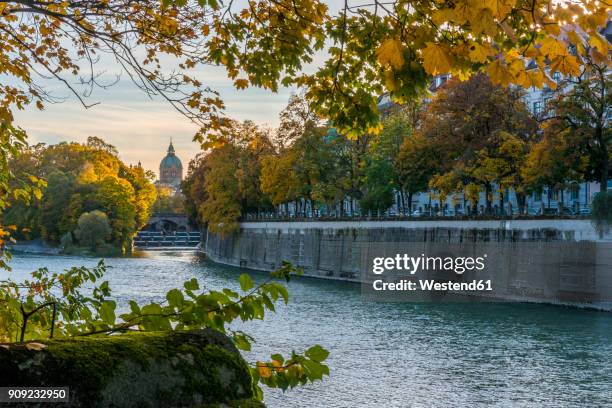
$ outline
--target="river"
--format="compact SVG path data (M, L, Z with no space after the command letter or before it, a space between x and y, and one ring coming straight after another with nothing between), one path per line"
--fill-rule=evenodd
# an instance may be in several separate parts
M612 313L590 311L543 305L517 304L435 304L377 303L362 300L359 285L343 282L298 278L289 283L290 303L262 322L249 323L244 328L258 340L247 359L253 361L275 352L303 351L308 345L321 344L331 352L328 362L332 374L322 382L285 392L263 388L268 407L405 407L488 406L549 407L612 406ZM128 258L113 258L105 260L110 267L106 275L117 301L124 304L130 298L138 301L163 300L166 291L195 276L208 288L237 288L238 269L213 264L192 252L147 252ZM46 266L53 272L77 265L93 266L97 261L90 258L55 256L16 255L11 263L13 278L18 279L36 268ZM266 278L264 273L251 272L256 281Z

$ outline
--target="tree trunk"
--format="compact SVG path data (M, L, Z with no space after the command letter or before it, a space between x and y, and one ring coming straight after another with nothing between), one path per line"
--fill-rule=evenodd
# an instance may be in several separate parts
M517 199L517 203L519 211L519 215L521 215L525 213L526 195L523 193L518 193L517 191L516 195Z
M412 192L408 192L408 214L411 215L412 215L412 208L413 194Z
M609 176L610 171L609 166L610 168L609 158L607 153L608 149L605 143L602 147L604 152L602 160L602 172L600 182L600 192L607 192L607 187Z

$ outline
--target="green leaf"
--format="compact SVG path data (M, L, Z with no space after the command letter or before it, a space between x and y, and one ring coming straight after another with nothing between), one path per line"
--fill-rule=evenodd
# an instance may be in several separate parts
M132 313L136 314L140 314L140 308L137 303L133 300L130 300L129 303L130 308L132 312Z
M101 305L99 311L99 315L103 322L111 326L115 324L116 315L115 314L116 303L113 301L104 301Z
M239 350L247 351L251 351L251 344L247 336L242 333L236 333L233 335L233 339L234 343Z
M319 345L315 345L311 347L305 352L306 356L312 360L317 362L321 362L325 360L329 355L329 351L328 351Z
M199 289L199 285L197 280L196 278L192 278L191 280L184 282L184 285L185 289L190 290L197 290Z
M284 359L282 355L280 354L272 354L271 357L271 359L277 361L281 363L281 364L284 363Z
M305 374L307 375L308 379L312 381L315 380L322 380L323 374L328 374L328 370L326 366L315 361L311 360L305 360L301 363L305 370Z
M245 292L252 288L253 288L254 284L252 280L248 274L241 274L239 280L241 289Z
M170 306L179 308L183 305L184 301L184 297L182 292L178 289L173 289L166 293L166 299L167 299Z

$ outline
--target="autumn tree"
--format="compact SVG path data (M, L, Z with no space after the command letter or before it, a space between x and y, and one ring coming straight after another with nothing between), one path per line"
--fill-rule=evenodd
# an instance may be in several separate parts
M184 196L184 207L190 221L195 225L203 225L205 223L202 212L201 205L208 197L205 187L205 177L209 170L208 161L208 155L202 152L189 162L187 173L181 185L181 190Z
M570 164L570 168L580 173L583 180L599 182L600 191L607 190L608 180L612 177L610 169L612 161L612 131L609 124L612 101L612 80L609 68L604 64L597 64L591 61L579 76L565 79L565 89L552 100L550 106L550 114L544 124L546 133L551 138L562 139L562 144L567 147L566 155L571 158L579 155L587 160L581 168Z
M533 144L526 157L525 164L519 172L524 181L526 190L532 192L541 194L545 187L548 188L549 194L548 204L550 204L550 191L557 190L563 192L563 190L575 183L582 181L582 174L587 165L587 158L581 155L579 151L575 150L561 134L550 132L546 132L540 140Z
M495 85L484 75L478 75L465 82L453 80L440 90L427 108L420 131L427 139L441 147L439 159L441 170L429 181L429 186L444 196L461 190L468 185L477 186L485 193L487 213L492 210L493 190L494 185L511 184L514 188L519 184L509 178L512 173L511 162L517 158L507 157L511 154L527 153L524 148L518 148L511 143L528 143L535 136L535 123L521 98L521 93L517 90L503 88ZM523 194L521 189L516 189L517 195Z
M407 201L404 207L404 213L406 208L411 212L412 208L413 194L427 191L429 181L433 176L441 167L441 152L442 148L436 144L434 140L429 140L419 133L414 133L408 135L401 146L394 163L401 191L406 193L407 197Z
M310 107L302 92L297 94L292 94L289 98L288 105L279 113L280 124L276 131L276 139L281 149L288 147L294 143L297 139L303 135L307 128L314 127L318 127L322 125L320 117L313 112Z
M40 236L51 244L58 244L66 234L72 234L78 227L78 220L82 213L97 210L105 212L112 227L112 245L129 251L132 235L147 224L156 195L152 173L146 171L140 166L128 166L117 157L115 148L98 139L93 144L91 138L87 144L71 143L61 143L57 145L37 145L23 149L20 155L10 160L9 165L18 180L30 177L45 179L47 185L39 199L24 203L14 199L9 200L10 206L3 216L3 222L16 224L20 229L29 229L27 236L32 239Z

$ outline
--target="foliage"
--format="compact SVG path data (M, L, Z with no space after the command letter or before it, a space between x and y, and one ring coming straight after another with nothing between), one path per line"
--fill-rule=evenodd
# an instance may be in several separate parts
M267 132L248 121L241 123L231 121L227 126L228 132L225 142L212 146L208 152L196 158L190 162L188 173L183 185L183 190L191 207L191 216L197 218L198 222L207 224L211 231L227 233L235 229L240 216L248 211L257 211L270 208L270 202L267 196L262 192L260 184L261 170L263 158L268 156L274 152L271 140Z
M152 212L158 214L185 214L185 205L184 198L181 193L176 192L171 188L163 186L157 186L157 196L152 208Z
M571 78L567 78L564 82L564 87L552 101L544 125L544 131L547 137L556 139L566 147L561 153L565 173L574 172L579 179L598 182L602 191L606 189L608 180L611 175L610 168L612 161L612 131L609 124L612 101L611 87L612 80L609 68L604 65L598 65L589 61L581 75Z
M90 137L87 144L65 143L50 146L38 145L25 148L18 157L11 159L9 165L17 178L11 183L11 187L16 187L19 179L30 177L46 180L46 188L43 194L31 202L23 203L15 199L10 199L8 209L3 215L4 222L14 224L18 227L18 237L34 238L40 236L52 244L58 244L63 236L76 230L79 217L85 212L100 210L107 215L112 229L111 242L115 247L125 250L129 249L132 236L139 229L146 225L156 196L151 174L139 166L127 166L117 157L115 147L105 143L102 139Z
M241 293L229 289L204 291L195 277L185 282L182 288L168 291L163 302L140 305L133 301L129 301L129 311L118 315L116 302L112 299L108 281L100 282L106 269L105 264L101 261L95 268L73 268L62 273L52 273L44 268L32 273L32 279L19 283L8 280L3 282L0 301L0 340L8 342L40 339L46 337L105 336L109 334L133 330L148 331L180 331L210 328L228 335L239 350L250 350L253 338L243 332L231 328L231 323L237 320L246 321L263 319L267 312L274 312L278 301L289 302L288 289L277 280L289 281L292 275L302 273L288 264L270 274L269 279L257 285L246 273L239 277ZM330 372L323 362L329 353L317 344L301 354L293 352L287 358L274 353L268 361L257 361L251 369L256 394L261 400L262 394L257 383L284 389L319 379ZM83 293L83 286L94 286L90 294Z
M95 210L94 211L83 213L78 220L78 228L75 232L76 237L83 246L87 246L95 252L98 246L106 241L111 235L112 230L107 215L101 211Z
M58 98L36 82L38 71L58 80L85 104L94 87L112 85L113 81L104 81L95 71L101 55L113 58L141 89L151 95L160 95L191 120L203 126L195 139L203 142L206 134L213 138L223 136L225 123L219 115L224 105L215 92L193 76L198 67L210 64L222 65L238 90L252 85L276 91L279 86L297 85L306 87L306 96L314 113L332 120L342 134L353 136L381 129L375 99L386 90L395 101L408 101L424 89L433 75L449 72L463 80L475 72L486 72L495 84L516 84L526 87L556 86L550 75L556 73L577 76L586 57L600 64L609 64L608 41L598 32L607 24L609 7L599 1L585 0L578 4L555 3L550 0L527 1L523 0L434 2L376 1L361 5L344 4L338 13L330 13L323 0L252 0L247 3L203 0L130 1L126 0L90 1L72 0L25 3L15 0L0 3L0 32L2 72L12 79L0 92L0 120L10 125L13 107L20 109L33 102L40 108ZM314 61L315 53L323 49L328 58L311 73L303 73L303 66ZM536 69L527 69L524 59L536 61ZM77 77L86 95L70 80Z
M521 99L521 93L515 90L505 89L495 85L485 76L480 75L463 82L452 80L438 92L433 100L427 107L420 131L430 141L438 146L440 169L429 183L430 187L439 192L444 196L463 189L467 185L479 186L486 196L487 211L491 211L492 195L492 187L494 183L502 187L518 187L522 183L516 179L520 165L527 152L527 144L534 138L536 131L535 122ZM517 189L517 195L523 194L522 189Z

